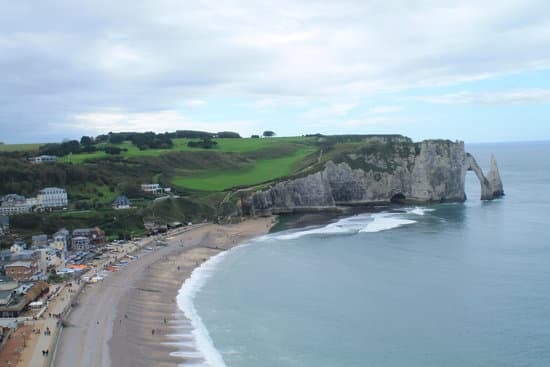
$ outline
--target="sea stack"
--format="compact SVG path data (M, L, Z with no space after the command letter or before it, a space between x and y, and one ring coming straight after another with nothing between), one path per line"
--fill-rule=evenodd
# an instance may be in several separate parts
M489 182L492 193L494 198L499 197L504 195L503 185L502 182L495 157L492 154L491 158L491 162L490 169L487 175L487 178Z

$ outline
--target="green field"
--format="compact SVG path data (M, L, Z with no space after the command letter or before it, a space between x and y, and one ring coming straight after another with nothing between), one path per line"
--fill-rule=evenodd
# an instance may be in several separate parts
M0 152L6 152L25 151L37 151L39 147L44 144L38 143L34 143L36 144L0 144Z
M303 143L308 141L308 138L296 137L282 137L278 138L269 138L255 139L251 138L231 139L213 139L218 143L215 147L208 150L216 152L225 152L244 153L278 146L284 143ZM173 139L173 149L152 149L140 150L134 145L129 142L111 145L122 149L126 149L126 151L121 152L120 156L125 157L156 157L166 153L184 151L203 151L206 149L198 148L191 148L186 145L191 139L178 138L180 139ZM65 163L79 164L88 160L108 157L109 155L103 151L97 151L99 152L74 154L59 158L59 161Z
M249 186L258 184L286 176L293 172L294 166L308 155L316 151L314 148L302 148L289 155L280 158L256 160L254 164L249 167L233 170L222 170L218 169L198 171L193 176L183 177L175 177L171 182L176 186L190 189L206 191L221 191L240 186Z

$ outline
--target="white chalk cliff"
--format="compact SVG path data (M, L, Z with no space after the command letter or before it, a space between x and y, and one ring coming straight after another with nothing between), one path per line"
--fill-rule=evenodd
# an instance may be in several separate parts
M465 152L463 142L453 142L446 140L430 140L414 143L407 138L403 138L384 141L378 137L375 142L365 138L365 149L340 155L338 160L326 162L320 171L305 176L278 183L262 191L255 192L242 202L245 213L253 215L265 215L297 211L324 210L346 205L362 205L394 202L405 203L452 202L463 202L466 198L464 189L466 172L470 170L474 171L481 185L481 200L491 200L505 194L495 158L491 158L491 168L486 178L473 156Z

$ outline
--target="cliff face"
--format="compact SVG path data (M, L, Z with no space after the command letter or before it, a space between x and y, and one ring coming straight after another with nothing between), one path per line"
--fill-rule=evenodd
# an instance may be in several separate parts
M395 202L460 202L466 199L464 188L466 172L470 170L475 172L480 182L482 200L490 200L504 194L495 160L493 156L488 179L486 178L474 158L464 150L463 142L437 141L430 140L415 144L407 140L401 141L397 144L378 141L366 141L364 148L354 152L340 155L337 161L328 161L322 170L301 178L278 183L268 189L254 193L242 203L244 211L254 215L265 215L305 210L317 210L334 208L339 205L350 205Z

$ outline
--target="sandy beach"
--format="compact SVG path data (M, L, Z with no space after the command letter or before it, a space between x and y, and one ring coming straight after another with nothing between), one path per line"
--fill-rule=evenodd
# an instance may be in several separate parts
M124 268L108 277L100 283L88 287L80 297L79 303L70 314L68 321L71 325L63 329L53 365L59 367L98 367L172 366L201 362L200 357L192 347L181 343L183 337L179 337L179 344L175 345L171 334L183 334L191 329L191 325L177 306L175 298L184 281L195 268L210 257L237 245L248 239L267 233L273 224L273 218L258 218L231 225L220 225L208 224L167 238L168 246L143 254ZM183 349L184 353L177 356L169 354Z

